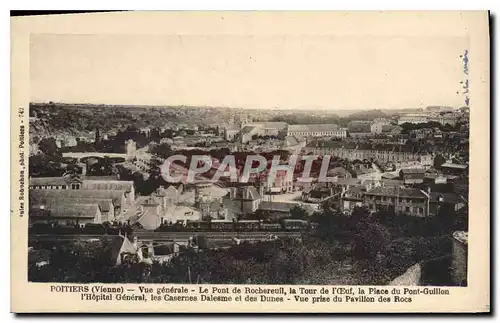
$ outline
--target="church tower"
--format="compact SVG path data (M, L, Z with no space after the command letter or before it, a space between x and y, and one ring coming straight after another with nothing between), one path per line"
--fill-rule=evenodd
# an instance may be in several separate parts
M246 114L241 117L240 125L240 129L241 129L247 125L249 123L247 115Z
M136 157L136 142L131 139L130 139L125 142L126 150L126 159L129 161L134 160Z

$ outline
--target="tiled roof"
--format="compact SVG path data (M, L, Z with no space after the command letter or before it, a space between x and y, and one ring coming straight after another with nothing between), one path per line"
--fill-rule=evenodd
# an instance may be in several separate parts
M297 204L292 203L280 202L276 202L264 201L260 203L259 209L267 211L290 212L289 211Z
M217 186L218 185L210 185L210 186L198 188L198 189L200 193L201 194L215 198L220 197L226 196L228 192L227 190Z
M331 175L336 176L334 175L341 176L350 176L350 173L343 167L335 167L327 172L328 175Z
M339 185L361 185L362 183L363 182L359 179L353 178L338 178L338 179L335 183Z
M461 195L454 193L447 193L431 192L430 197L431 195L431 203L434 202L439 202L452 204L465 203L466 201Z
M413 174L422 174L422 176L425 172L425 170L424 169L414 168L410 168L406 169L402 169L401 172L404 174L402 175Z
M393 196L395 197L399 195L399 197L418 198L425 198L426 196L424 193L417 189L412 188L396 187L389 187L385 186L383 187L377 187L365 193L366 195L389 196Z
M130 193L133 188L133 181L120 181L116 180L112 181L106 180L88 180L84 179L82 183L82 188L86 189L97 190L123 190Z
M289 125L288 128L288 132L326 132L337 131L341 128L336 124L304 124L300 125Z
M112 175L110 176L83 176L82 180L97 180L104 181L115 181L119 180L119 177L116 175Z
M286 147L295 146L299 144L299 142L295 136L287 136L285 139L284 146Z
M347 127L350 133L370 133L371 131L371 125L374 123L370 121L352 121L348 123Z
M262 124L264 125L263 126L268 129L284 129L289 125L285 122L266 122Z
M445 163L440 166L442 167L449 168L462 169L463 169L463 170L467 168L467 165L456 164L452 163Z
M382 179L380 182L382 186L392 186L397 187L403 185L403 181L394 179Z
M121 206L122 199L125 191L119 190L95 190L77 189L55 190L51 190L31 189L28 194L39 194L45 198L55 196L53 197L66 198L100 198L111 199L114 205L118 207Z
M29 185L32 186L48 186L53 185L57 186L62 185L68 185L72 182L70 177L31 177L29 181Z
M34 209L30 210L30 216L35 216L48 215L51 217L76 218L94 218L99 210L99 206L96 204L77 204L71 203L65 204L57 204L51 205L42 210L40 209Z
M31 190L29 194L29 201L30 207L37 207L43 205L47 206L61 204L98 204L101 212L107 212L111 211L113 206L113 202L111 199L103 198L95 198L73 197L61 197L53 195L46 196L43 192L43 190Z
M241 134L245 134L250 133L253 129L257 128L254 126L246 126L241 129Z

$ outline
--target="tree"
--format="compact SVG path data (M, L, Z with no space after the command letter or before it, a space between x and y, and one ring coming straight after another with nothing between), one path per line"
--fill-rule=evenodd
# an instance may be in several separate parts
M308 214L306 210L300 206L296 205L297 206L293 206L290 210L290 218L295 219L305 219L309 218Z
M38 144L39 146L39 150L49 157L59 157L61 156L59 152L58 153L58 148L56 142L56 140L52 137L48 137L50 138L42 138Z
M357 208L353 213L353 217L356 216L359 220L354 229L355 251L355 256L360 259L368 259L373 260L380 254L386 253L390 246L391 238L390 233L387 228L383 225L374 221L373 217L363 208ZM355 216L354 213L358 213Z
M446 160L442 155L438 154L437 154L434 159L434 164L433 162L434 168L435 168L439 169L446 161Z

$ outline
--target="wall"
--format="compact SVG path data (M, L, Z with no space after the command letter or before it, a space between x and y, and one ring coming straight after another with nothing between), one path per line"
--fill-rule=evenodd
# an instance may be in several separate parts
M417 263L408 269L406 272L389 283L388 285L395 286L416 286L420 285L421 275L422 270L421 269L421 265Z
M460 286L467 286L467 260L468 256L467 245L461 241L460 241L453 237L452 250L452 279L454 283Z

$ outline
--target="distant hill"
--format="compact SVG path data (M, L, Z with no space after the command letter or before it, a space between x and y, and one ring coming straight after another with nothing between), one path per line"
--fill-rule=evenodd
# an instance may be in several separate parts
M372 120L376 118L384 118L389 116L381 110L375 109L377 110L369 110L356 112L350 115L349 118L355 120Z

